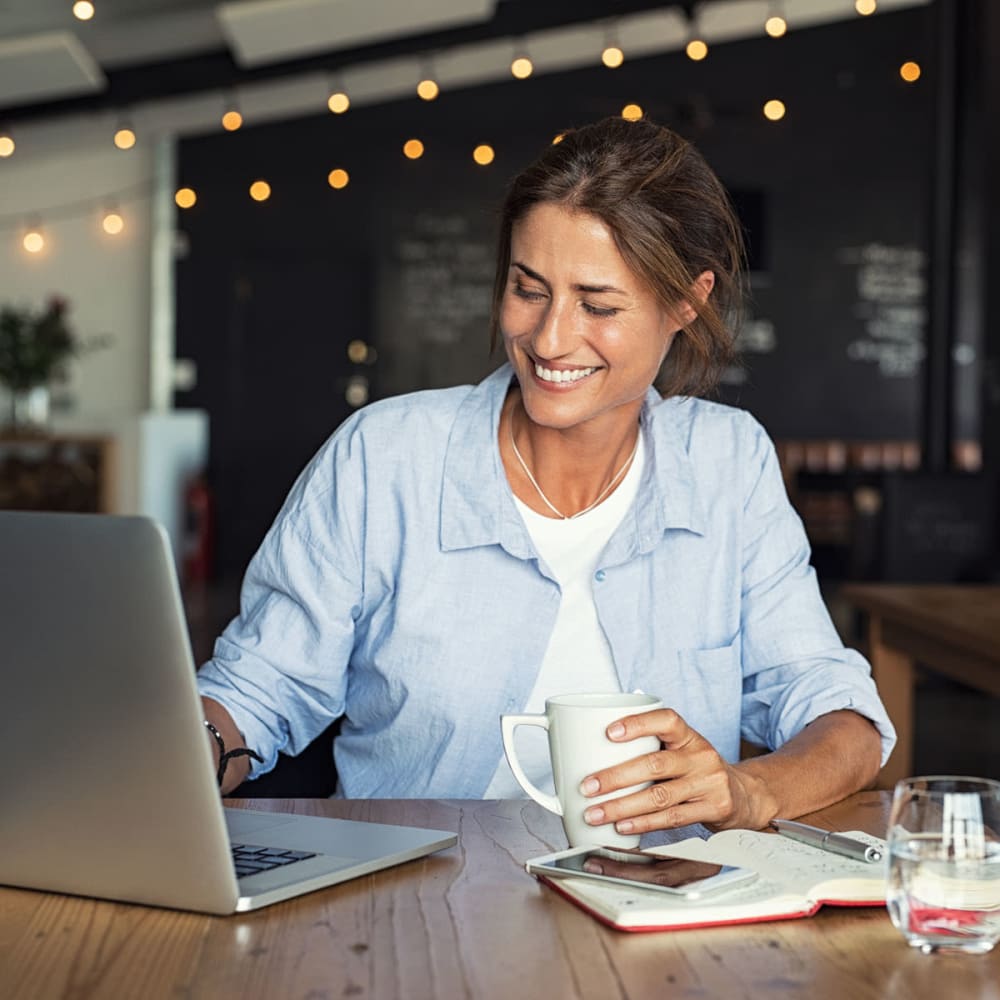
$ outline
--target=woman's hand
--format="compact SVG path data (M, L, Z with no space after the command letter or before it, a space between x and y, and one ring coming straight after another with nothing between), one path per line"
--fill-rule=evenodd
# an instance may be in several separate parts
M619 833L640 833L700 823L716 828L739 827L757 829L766 826L777 813L777 803L762 779L725 761L713 746L672 709L662 709L626 717L612 724L606 731L609 739L622 743L642 736L655 735L661 742L661 749L589 775L582 783L582 792L589 797L652 781L653 785L637 792L588 807L584 819L593 826L613 822Z

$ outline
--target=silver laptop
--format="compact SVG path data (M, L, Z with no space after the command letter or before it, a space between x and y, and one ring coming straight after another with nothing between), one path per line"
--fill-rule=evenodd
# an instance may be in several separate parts
M254 909L454 846L457 836L447 831L222 808L216 783L174 565L166 533L155 521L140 517L0 512L0 831L0 884L220 914Z

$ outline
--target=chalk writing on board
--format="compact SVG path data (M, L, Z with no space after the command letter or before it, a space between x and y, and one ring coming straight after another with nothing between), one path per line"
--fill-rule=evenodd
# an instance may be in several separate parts
M925 253L916 246L870 243L862 246L842 248L838 253L839 263L853 270L856 298L853 311L863 333L847 343L846 354L850 361L875 365L882 376L890 378L909 378L916 375L925 354L926 301Z
M400 268L400 294L404 317L410 327L419 331L420 338L428 343L453 344L460 342L471 328L481 338L489 318L494 269L494 248L477 233L472 232L468 219L461 215L443 215L422 214L413 219L413 230L396 243L396 253Z
M751 317L746 320L738 331L735 341L735 349L742 356L771 354L777 349L778 341L775 325L772 320L762 317ZM743 364L727 366L720 379L724 385L740 386L746 383L748 376L747 368Z

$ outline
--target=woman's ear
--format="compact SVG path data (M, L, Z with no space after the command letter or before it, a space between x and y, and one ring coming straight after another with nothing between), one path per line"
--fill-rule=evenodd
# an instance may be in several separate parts
M702 306L706 302L714 287L715 281L714 271L706 270L700 274L693 284L690 291L690 299ZM686 326L696 318L697 312L690 300L684 300L677 310L677 319L682 326Z

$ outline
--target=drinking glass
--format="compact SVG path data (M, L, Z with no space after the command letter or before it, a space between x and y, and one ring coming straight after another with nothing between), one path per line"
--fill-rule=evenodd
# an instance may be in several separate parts
M939 950L982 955L991 950L1000 938L1000 781L963 776L928 776L903 779L896 784L889 821L887 906L892 921L910 945L928 954Z

